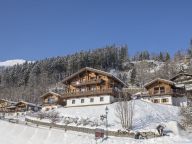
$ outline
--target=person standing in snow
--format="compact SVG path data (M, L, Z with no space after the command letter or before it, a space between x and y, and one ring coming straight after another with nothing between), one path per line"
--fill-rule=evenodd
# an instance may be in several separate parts
M156 128L160 136L163 136L164 133L164 129L165 127L161 125L158 125Z

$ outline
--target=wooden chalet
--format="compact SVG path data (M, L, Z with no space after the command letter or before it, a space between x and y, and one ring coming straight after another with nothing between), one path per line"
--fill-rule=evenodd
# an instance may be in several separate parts
M181 72L175 76L169 80L171 80L171 81L175 82L178 87L185 87L186 91L191 91L192 93L192 74L187 73L183 72Z
M40 110L41 108L41 106L39 106L36 104L31 103L23 101L21 101L17 103L13 106L8 107L9 110L10 108L10 111L19 112L34 111L35 111L35 112Z
M87 67L86 67L82 69L63 80L62 83L66 85L65 93L61 95L66 101L66 106L70 106L91 105L111 103L115 101L115 99L119 97L121 93L122 88L127 86L126 85L126 84L120 80L120 79L109 73L99 70Z
M15 105L17 103L15 102L3 99L0 99L0 112L6 112L9 110L7 108Z
M43 102L43 104L42 104L44 108L43 109L47 110L56 108L58 104L59 105L64 105L62 106L66 105L64 100L63 99L60 94L53 92L48 92L44 94L41 96L41 98Z
M142 95L141 96L142 99L156 103L161 103L166 104L177 105L177 106L181 105L185 105L187 104L187 100L185 94L185 89L182 87L177 87L174 82L169 80L158 78L148 83L144 86L147 91L148 92Z

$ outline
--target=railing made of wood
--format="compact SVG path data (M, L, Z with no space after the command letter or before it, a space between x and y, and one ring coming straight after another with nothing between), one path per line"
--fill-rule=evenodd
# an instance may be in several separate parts
M98 84L102 82L102 80L100 79L93 79L93 80L79 81L70 83L73 84L71 85L78 87L79 86L93 84Z
M110 94L116 96L118 96L118 91L117 91L113 89L105 89L101 90L96 90L90 91L92 90L88 91L76 92L69 93L65 93L62 95L66 98L71 97L77 97L86 96L99 95Z

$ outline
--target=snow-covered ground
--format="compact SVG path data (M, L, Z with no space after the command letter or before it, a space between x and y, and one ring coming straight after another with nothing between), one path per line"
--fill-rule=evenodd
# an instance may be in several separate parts
M135 100L131 102L134 103L134 107L133 128L134 131L148 131L155 130L155 128L158 124L162 123L166 125L166 130L169 131L168 136L161 137L157 138L142 140L138 140L131 138L126 138L114 137L110 136L108 140L103 140L105 141L98 140L97 143L108 144L169 144L192 144L192 136L185 132L180 129L177 124L177 120L179 119L179 108L174 106L150 103L139 100ZM32 125L27 125L15 124L3 121L0 121L0 136L2 144L41 144L64 144L62 143L71 144L95 144L96 142L93 134L88 134L70 131L66 131L57 129L51 129L44 127ZM56 110L61 113L64 117L78 117L94 119L99 119L100 115L105 114L105 109L106 105L99 106L76 107L66 108L61 107ZM108 129L114 130L122 128L115 114L115 107L116 103L108 105L109 110L109 120L110 128Z
M147 131L154 130L158 124L162 123L166 123L172 121L177 121L178 119L179 111L179 107L168 105L156 104L147 102L140 100L134 100L132 101L134 113L133 116L133 130L136 131L146 130ZM95 119L99 120L101 115L105 114L105 109L106 105L109 108L109 112L108 117L110 127L109 128L110 130L114 130L121 129L121 125L119 120L116 115L116 111L115 108L117 103L113 103L115 104L105 105L95 106L78 107L74 107L64 108L62 107L57 109L57 110L61 115L65 117L80 118L88 118L92 120L96 120Z
M0 132L1 144L95 144L96 142L93 135L81 133L69 131L65 132L62 130L54 129L50 129L42 127L24 126L26 125L13 124L8 122L0 121ZM109 137L107 141L105 139L104 141L98 140L98 144L102 143L103 144L191 144L192 142L192 138L188 136L189 137L184 137L177 135L171 134L170 136L166 136L158 138L143 140L136 140L131 138L127 138Z

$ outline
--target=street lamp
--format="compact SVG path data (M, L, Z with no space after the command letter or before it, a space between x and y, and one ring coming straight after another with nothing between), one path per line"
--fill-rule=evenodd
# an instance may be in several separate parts
M103 122L104 118L106 121L106 140L108 137L108 114L109 110L107 106L106 105L105 111L105 115L101 115L100 118Z
M106 106L105 110L106 114L106 138L108 138L108 114L109 110L107 106Z

